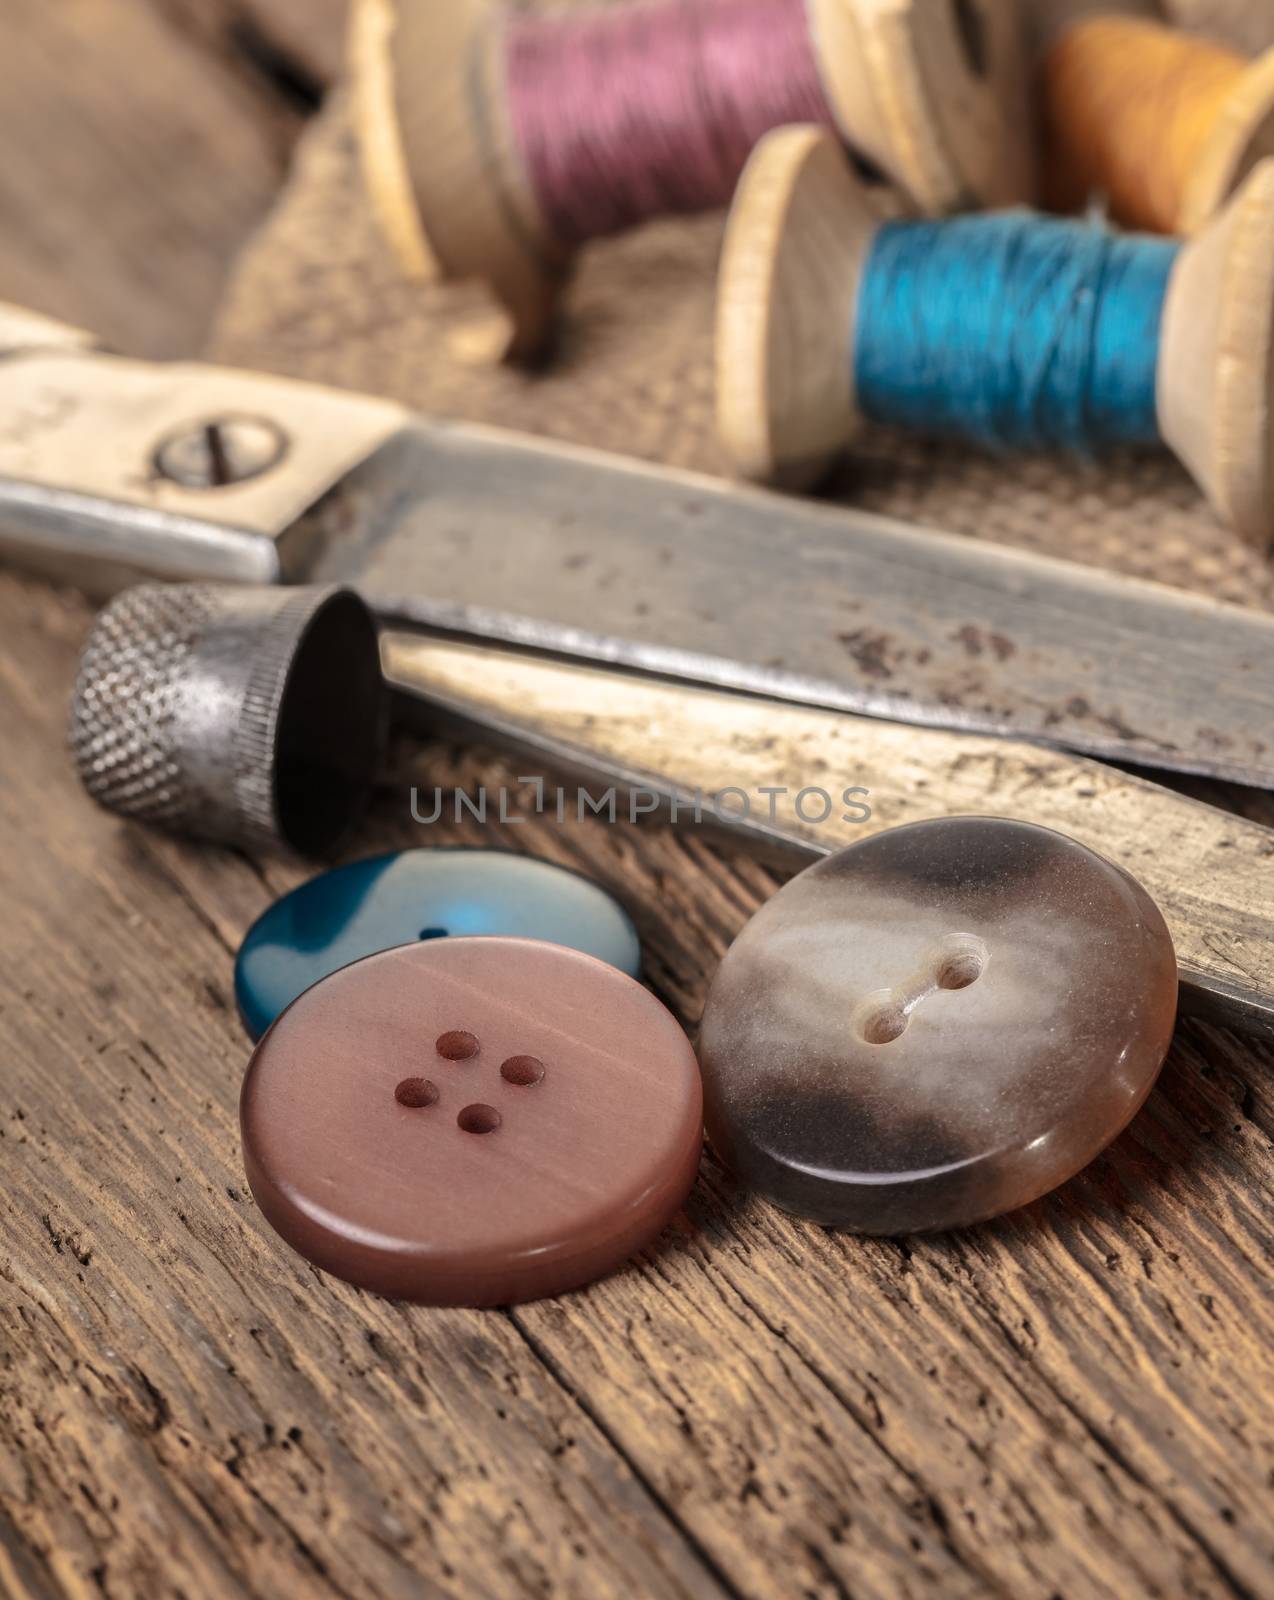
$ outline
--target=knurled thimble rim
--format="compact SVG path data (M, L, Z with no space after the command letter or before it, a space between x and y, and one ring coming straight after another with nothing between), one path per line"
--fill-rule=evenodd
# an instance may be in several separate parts
M213 584L146 584L122 592L99 614L84 646L73 694L69 741L73 762L91 798L117 814L187 833L250 845L282 843L303 853L322 853L346 832L367 799L380 750L384 705L375 622L360 596L343 586L258 590ZM194 681L214 687L212 698L192 717L187 692ZM310 790L289 779L289 761L314 775ZM225 628L221 658L205 647ZM239 649L228 661L224 654L227 641Z

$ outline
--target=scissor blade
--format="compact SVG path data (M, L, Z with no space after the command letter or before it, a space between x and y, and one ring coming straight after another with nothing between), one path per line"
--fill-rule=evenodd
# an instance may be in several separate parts
M1266 615L1068 563L867 515L486 429L421 423L406 429L348 477L322 515L339 528L312 576L354 580L385 617L400 623L880 718L1039 741L1114 760L1274 788L1274 620Z
M996 814L1061 829L1132 872L1157 900L1171 928L1185 987L1182 997L1194 1010L1274 1036L1274 831L1083 757L977 735L915 728L550 661L391 631L382 636L382 661L390 683L411 701L486 731L499 742L540 756L551 771L596 774L618 784L617 817L633 809L623 794L635 784L666 798L680 796L678 823L691 829L716 820L762 841L787 844L810 859L881 829L934 816ZM580 813L578 790L569 792L560 813L567 822ZM600 784L593 784L586 811L607 813Z
M256 374L198 366L145 364L96 352L81 334L0 309L0 476L0 555L103 594L141 576L299 582L336 577L356 581L391 619L872 716L1049 742L1103 757L1274 787L1274 618L1013 550L491 429L427 422L383 401ZM278 455L222 483L223 462L160 470L177 440L188 446L243 423L278 442Z

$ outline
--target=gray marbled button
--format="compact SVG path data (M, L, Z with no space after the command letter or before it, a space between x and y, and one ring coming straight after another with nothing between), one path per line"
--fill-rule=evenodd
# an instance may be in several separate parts
M1177 966L1167 926L1154 902L1127 873L1061 833L1000 818L955 818L919 823L875 835L805 870L760 910L728 951L710 991L700 1039L708 1133L717 1152L746 1182L789 1211L826 1223L875 1234L954 1227L998 1214L1035 1199L1076 1173L1126 1125L1154 1083L1171 1039L1177 1000Z

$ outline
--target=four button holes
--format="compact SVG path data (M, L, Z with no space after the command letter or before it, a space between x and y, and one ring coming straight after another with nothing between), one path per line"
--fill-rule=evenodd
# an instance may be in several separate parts
M985 942L973 934L957 933L948 936L928 951L913 977L892 989L878 990L865 997L855 1009L851 1022L851 1029L867 1044L884 1046L898 1039L906 1030L916 1009L929 997L939 991L957 991L969 987L981 977L990 958Z
M518 1087L529 1087L539 1084L545 1076L545 1065L539 1058L528 1054L509 1056L500 1066L500 1075L505 1082ZM395 1101L409 1109L423 1109L435 1105L441 1096L437 1085L430 1079L414 1076L400 1080L394 1091ZM435 1043L436 1052L443 1060L454 1062L469 1060L480 1052L480 1043L476 1035L464 1030L450 1030L440 1034ZM473 1134L486 1134L499 1129L503 1119L499 1110L489 1104L475 1103L464 1107L457 1116L457 1124L462 1131Z
M980 979L990 957L984 942L974 934L952 934L929 952L913 979L892 989L875 991L858 1005L851 1023L854 1030L867 1044L886 1045L903 1036L917 1007L936 991L960 991ZM441 1096L434 1081L419 1076L402 1079L394 1090L396 1102L412 1110L433 1107ZM514 1086L531 1087L544 1080L544 1062L532 1055L521 1054L509 1057L500 1066L501 1079ZM472 1059L481 1050L477 1036L465 1030L448 1030L439 1036L434 1047L440 1057L452 1063ZM464 1107L457 1116L457 1125L468 1134L487 1134L502 1126L502 1114L492 1105L476 1103Z

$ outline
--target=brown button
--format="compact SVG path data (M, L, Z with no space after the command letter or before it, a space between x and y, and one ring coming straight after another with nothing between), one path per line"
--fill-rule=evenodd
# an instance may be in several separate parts
M990 817L923 822L879 834L822 861L793 879L756 914L727 953L708 997L700 1041L708 1132L715 1149L746 1181L782 1207L825 1223L878 1234L951 1227L990 1217L1035 1199L1080 1170L1125 1126L1150 1090L1171 1040L1177 997L1177 968L1169 932L1153 900L1127 873L1060 833Z
M479 1306L528 1300L582 1285L612 1270L655 1238L684 1201L697 1171L702 1141L702 1090L694 1053L673 1016L636 981L591 956L539 941L499 937L431 941L385 951L335 972L301 995L275 1022L252 1056L241 1096L241 1123L248 1182L266 1218L293 1247L324 1270L385 1295L430 1303Z

